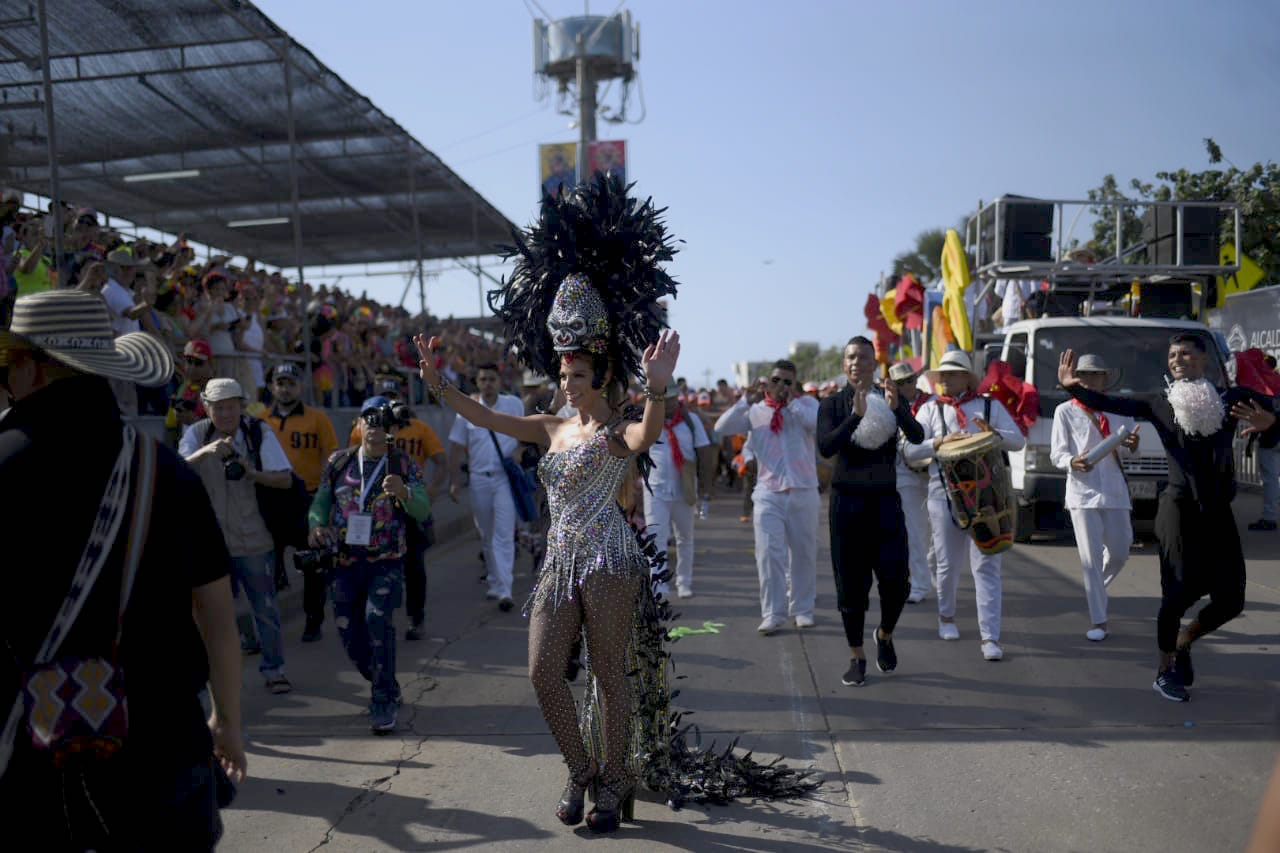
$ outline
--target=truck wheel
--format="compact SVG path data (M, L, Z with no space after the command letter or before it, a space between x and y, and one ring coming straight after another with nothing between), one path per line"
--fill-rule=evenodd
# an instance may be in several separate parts
M1036 504L1024 504L1020 501L1015 501L1014 526L1013 538L1016 543L1029 543L1036 528Z

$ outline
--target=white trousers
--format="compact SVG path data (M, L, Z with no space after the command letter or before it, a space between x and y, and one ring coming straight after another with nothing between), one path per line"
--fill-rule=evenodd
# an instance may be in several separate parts
M1129 509L1069 509L1082 567L1083 581L1092 625L1107 623L1107 588L1125 565L1133 539L1133 534Z
M980 634L982 640L1000 640L1001 627L1002 590L1001 581L1001 555L985 555L978 549L969 532L959 528L954 524L946 500L929 499L927 503L931 524L937 570L938 612L941 617L954 618L956 610L956 598L959 576L966 560L974 578Z
M789 610L791 616L812 616L816 599L816 562L820 501L817 488L799 488L784 492L769 491L757 485L753 493L753 515L756 557L760 590L762 618L786 619Z
M667 550L669 539L673 531L676 543L676 584L678 590L692 590L694 543L694 508L682 498L671 499L657 498L646 491L644 495L644 511L647 533L655 536L655 545L660 551Z
M926 506L928 493L927 482L913 475L906 483L900 475L897 485L897 489L901 499L908 541L911 594L923 597L931 591L934 585L929 556L931 547L929 514Z
M479 532L485 556L489 592L501 598L510 598L512 594L516 515L509 482L503 470L490 474L472 474L470 478L470 496L475 524Z

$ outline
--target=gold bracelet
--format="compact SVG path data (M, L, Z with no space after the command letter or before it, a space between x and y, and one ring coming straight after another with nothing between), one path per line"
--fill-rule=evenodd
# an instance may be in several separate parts
M648 400L658 402L665 400L665 388L661 394L656 391L649 385L645 384L642 388L642 395Z
M427 387L438 400L443 401L444 393L452 384L442 375L439 382L435 385L428 385Z

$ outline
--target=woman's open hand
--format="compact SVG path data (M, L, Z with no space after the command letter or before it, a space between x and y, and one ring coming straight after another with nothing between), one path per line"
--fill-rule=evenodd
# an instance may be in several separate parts
M659 390L664 389L671 382L680 350L679 333L673 330L664 330L657 341L649 345L645 350L642 357L642 365L647 385L652 389Z

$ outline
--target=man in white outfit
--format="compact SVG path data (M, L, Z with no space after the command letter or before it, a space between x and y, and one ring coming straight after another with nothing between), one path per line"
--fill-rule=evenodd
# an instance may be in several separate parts
M500 457L513 457L520 444L515 438L476 426L461 416L457 416L449 433L451 456L450 496L456 500L460 481L460 467L464 457L468 462L471 504L475 524L480 534L488 577L487 599L498 599L499 608L505 612L513 608L512 593L516 514L511 488ZM499 393L500 378L496 364L486 363L478 366L475 381L480 393L475 397L488 408L517 416L524 416L524 406L519 397Z
M1136 450L1138 441L1134 419L1126 416L1093 411L1074 398L1055 407L1049 458L1054 466L1067 472L1065 505L1070 514L1082 565L1083 579L1092 627L1085 633L1088 640L1098 642L1107 637L1107 588L1124 566L1133 540L1130 498L1119 455L1119 448L1091 465L1084 456L1105 438L1126 426L1131 432L1121 445L1127 453ZM1085 354L1078 359L1077 372L1083 386L1094 391L1105 391L1110 372L1100 356Z
M692 597L694 545L694 511L698 496L699 457L706 454L700 449L712 445L701 420L696 414L688 412L678 399L679 387L673 383L666 388L665 408L666 416L662 438L649 449L653 467L648 476L648 489L642 489L646 532L655 536L655 543L659 550L665 550L673 529L676 542L676 585L678 598Z
M968 532L958 527L953 519L936 461L929 466L928 510L932 528L937 574L939 636L945 640L958 640L960 635L955 622L956 594L960 572L966 557L975 582L982 654L987 661L999 661L1003 656L1000 640L1002 602L1001 554L982 554ZM1002 403L997 400L977 396L974 392L977 382L968 355L960 351L949 351L927 376L937 395L922 406L915 417L926 433L919 445L908 445L904 453L909 462L931 460L940 446L970 433L993 431L1000 436L1002 451L1020 450L1025 444L1025 437Z
M899 431L899 450L896 466L896 487L901 501L907 533L910 577L910 590L906 602L918 603L926 599L933 587L933 573L929 566L930 528L927 508L928 480L927 466L918 470L907 465L902 451L910 444ZM917 412L924 400L918 399L925 395L917 387L918 374L912 366L906 363L898 363L889 367L889 380L895 384L900 397L908 403Z
M752 389L716 421L715 432L720 435L746 434L757 459L757 483L752 493L756 559L760 586L762 620L757 631L771 635L785 624L789 612L799 629L815 625L813 613L816 599L816 559L820 504L816 464L816 429L819 401L799 391L794 363L781 359L774 364L764 393Z

